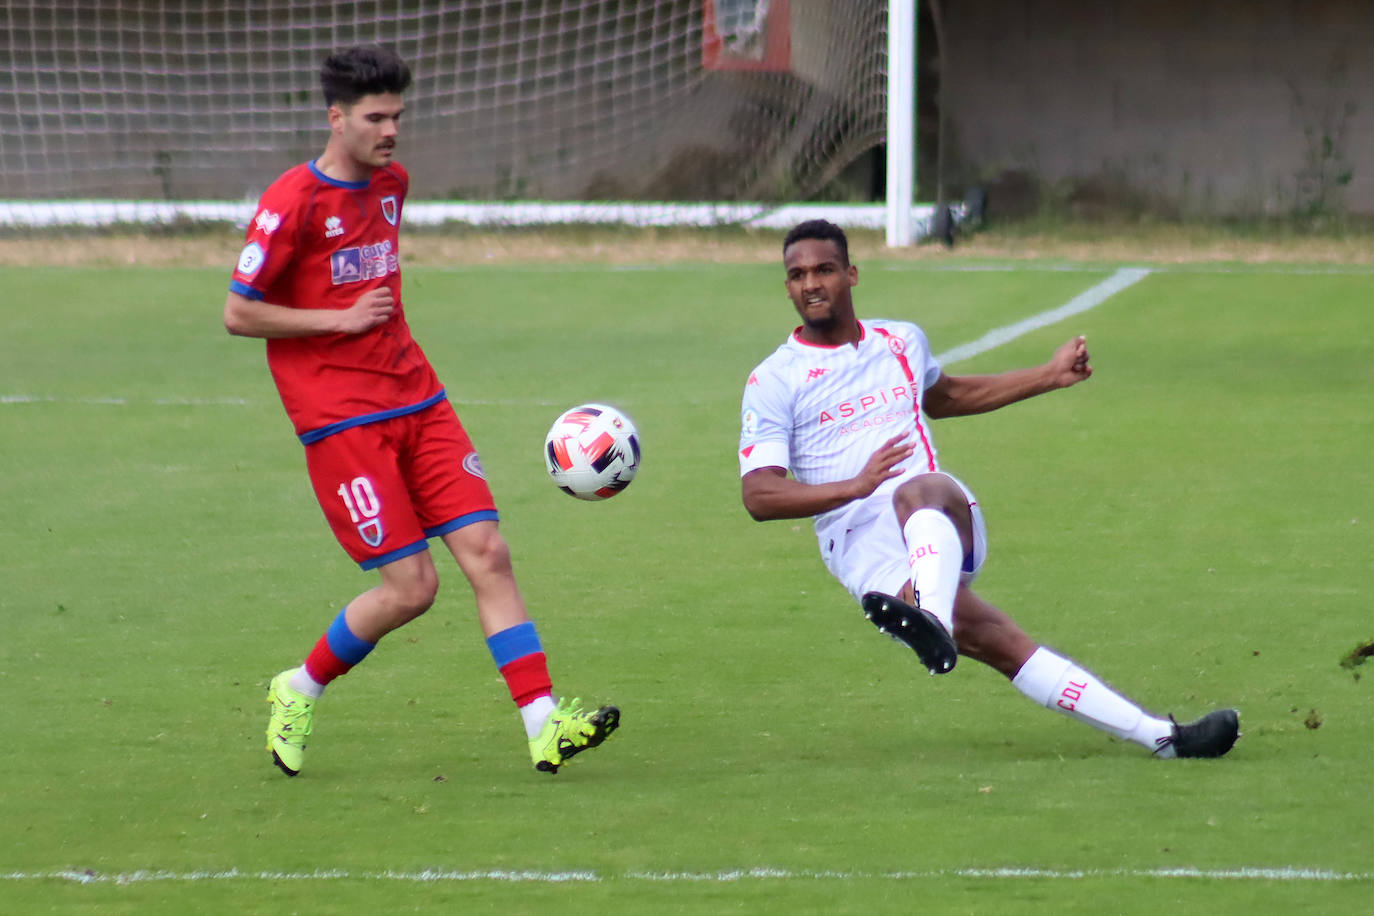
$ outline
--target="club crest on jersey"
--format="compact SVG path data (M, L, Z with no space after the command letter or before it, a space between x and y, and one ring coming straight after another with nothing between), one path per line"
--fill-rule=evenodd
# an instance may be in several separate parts
M381 198L381 208L384 217L390 225L394 226L397 224L398 212L398 201L396 196L392 195Z

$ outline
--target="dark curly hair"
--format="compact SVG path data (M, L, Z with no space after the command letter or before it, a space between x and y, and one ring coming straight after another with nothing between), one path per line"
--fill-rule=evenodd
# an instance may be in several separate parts
M330 55L323 63L319 74L326 106L337 104L352 105L364 96L388 93L400 94L408 88L411 82L410 69L394 51L380 46L357 46Z
M783 252L794 242L805 239L813 239L834 242L840 252L844 266L849 267L849 251L847 237L843 229L837 225L823 219L814 219L805 221L797 225L788 232L783 241Z

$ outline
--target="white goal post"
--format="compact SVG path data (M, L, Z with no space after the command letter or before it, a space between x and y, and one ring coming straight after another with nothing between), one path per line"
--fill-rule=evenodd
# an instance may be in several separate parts
M403 159L413 175L407 222L490 225L557 223L778 226L819 214L851 227L885 228L889 245L906 245L923 232L932 208L914 206L915 0L372 0L346 4L313 0L236 4L192 0L0 0L0 120L15 127L0 132L0 227L245 221L265 184L286 168L317 153L323 142L317 72L325 54L354 43L383 43L396 48L414 70ZM888 200L879 203L805 204L849 164L886 142Z

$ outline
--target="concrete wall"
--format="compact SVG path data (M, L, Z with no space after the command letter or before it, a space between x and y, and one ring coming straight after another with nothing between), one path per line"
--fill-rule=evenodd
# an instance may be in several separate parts
M1193 214L1374 213L1374 3L1299 0L942 0L948 48L940 62L948 127L947 173L966 183L989 183L1017 172L1084 199L1112 198L1118 206Z

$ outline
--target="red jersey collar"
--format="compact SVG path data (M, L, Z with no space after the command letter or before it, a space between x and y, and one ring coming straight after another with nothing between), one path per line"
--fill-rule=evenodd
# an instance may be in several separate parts
M800 345L805 347L819 349L829 350L852 345L856 346L864 341L867 336L867 329L862 321L858 321L861 333L858 341L853 344L844 343L833 345L813 343L804 340L800 337L800 333L802 326L795 328L791 335L793 340Z

